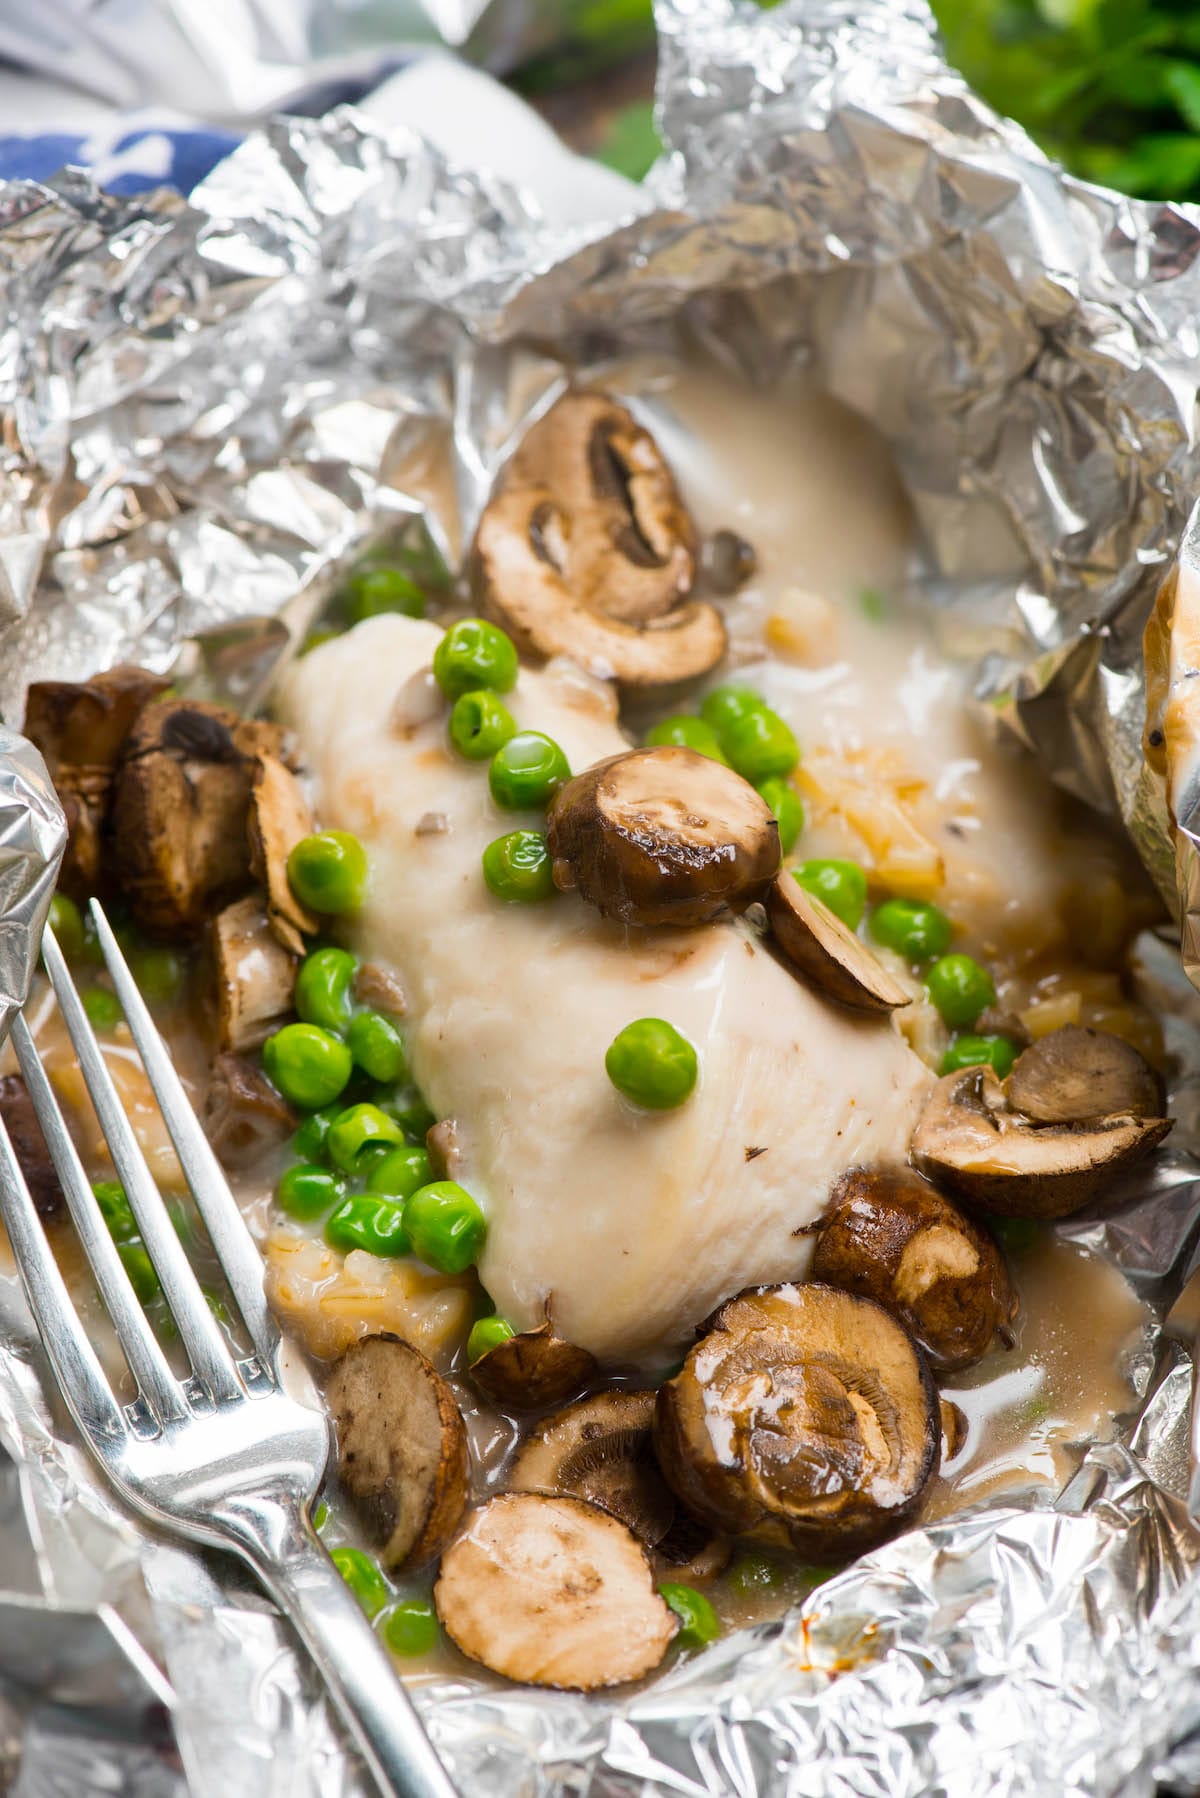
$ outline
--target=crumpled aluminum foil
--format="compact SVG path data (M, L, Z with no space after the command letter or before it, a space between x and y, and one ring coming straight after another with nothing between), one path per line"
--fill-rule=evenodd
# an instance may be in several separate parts
M978 663L980 695L1065 786L1123 818L1165 888L1175 883L1164 778L1142 759L1141 633L1191 504L1199 230L1185 210L1136 204L1064 179L940 63L927 14L916 0L790 0L768 13L727 0L662 0L660 97L669 149L631 218L609 234L551 232L514 193L455 168L403 133L383 142L350 114L270 126L215 172L192 199L106 200L76 177L0 191L0 456L0 708L15 721L26 679L78 675L126 655L164 667L188 638L188 674L211 691L257 692L290 627L304 629L345 562L422 511L422 459L431 442L452 443L456 491L426 515L437 543L457 557L505 451L563 367L699 339L757 382L802 361L885 432L925 534L926 590L948 644ZM1140 1412L1114 1443L1093 1448L1057 1504L1040 1488L905 1536L821 1587L800 1614L721 1643L636 1694L587 1701L468 1681L419 1685L416 1696L465 1794L719 1795L1124 1794L1194 1790L1200 1773L1200 1535L1188 1519L1190 1358L1186 1345L1158 1332L1139 1361ZM40 1618L35 1691L23 1631L0 1627L0 1758L22 1794L100 1783L135 1793L355 1795L365 1787L283 1625L230 1568L139 1537L96 1484L48 1391L15 1281L0 1279L0 1433L15 1458L0 1474L0 1604ZM1177 956L1151 942L1146 974L1167 995L1168 1039L1180 1066L1172 1147L1120 1202L1063 1230L1115 1260L1162 1311L1199 1261L1200 1026ZM29 856L12 874L29 933L49 878ZM0 965L13 996L28 973L28 934Z

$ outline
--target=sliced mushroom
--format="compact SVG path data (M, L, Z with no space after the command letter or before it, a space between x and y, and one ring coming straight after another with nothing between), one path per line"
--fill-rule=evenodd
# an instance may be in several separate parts
M466 1505L468 1488L467 1436L463 1419L448 1384L416 1348L392 1334L365 1337L341 1356L326 1385L326 1399L337 1430L339 1487L351 1500L383 1565L389 1569L421 1566L441 1553L458 1527Z
M204 1130L224 1167L236 1171L251 1167L270 1151L280 1146L298 1127L299 1118L274 1087L257 1064L240 1055L225 1052L215 1058L205 1097L203 1117Z
M314 831L313 813L297 778L280 758L263 754L253 769L247 821L251 871L267 894L267 912L271 928L283 948L298 957L305 953L305 935L314 935L320 925L316 915L298 901L292 891L287 872L287 858L298 840Z
M585 1692L640 1679L660 1663L677 1629L677 1620L658 1592L646 1551L624 1524L606 1512L577 1498L504 1492L472 1512L462 1533L444 1555L433 1599L444 1630L464 1654L502 1676L527 1684Z
M686 1584L692 1584L713 1578L727 1566L732 1556L733 1545L729 1536L714 1532L678 1507L674 1520L666 1535L655 1545L652 1558L656 1573L661 1579Z
M475 1360L470 1367L471 1379L492 1402L504 1409L533 1410L561 1404L597 1375L597 1363L591 1353L557 1336L548 1320L535 1329L517 1334Z
M945 1076L936 1087L912 1140L914 1163L931 1178L987 1211L1001 1215L1057 1219L1081 1208L1118 1174L1145 1157L1170 1131L1171 1119L1136 1119L1127 1114L1095 1118L1075 1124L1040 1126L1008 1108L1002 1087L991 1068L974 1068Z
M1121 1114L1142 1118L1157 1118L1165 1115L1165 1087L1159 1074L1131 1044L1110 1033L1068 1025L1050 1032L1023 1052L1013 1068L1006 1087L1010 1107L1038 1123L1055 1124Z
M947 1373L969 1366L986 1354L997 1334L1004 1335L1016 1312L1017 1303L1001 1252L989 1234L911 1170L897 1167L850 1170L837 1184L817 1235L811 1272L814 1279L873 1300L899 1319L926 1353L933 1368Z
M283 735L272 723L243 719L225 707L167 699L147 705L129 737L117 776L113 811L117 872L138 923L152 931L170 935L191 935L203 925L217 907L249 886L251 875L246 831L252 777L259 756L279 754Z
M29 686L23 731L41 752L67 817L70 840L60 874L60 886L77 897L84 897L104 887L104 848L116 768L127 737L142 709L169 685L165 679L137 666L121 665L86 682L40 681Z
M36 1209L43 1218L52 1218L62 1211L64 1202L61 1188L34 1110L32 1101L22 1076L13 1074L0 1077L0 1114Z
M405 1015L406 1000L403 988L397 976L381 964L365 962L359 965L354 978L354 995L359 1004L397 1018Z
M767 910L774 939L787 961L826 996L856 1010L885 1014L910 1003L912 997L867 947L828 907L801 887L788 871L778 874L767 895Z
M452 1118L445 1118L432 1125L426 1133L426 1148L436 1179L456 1179L462 1167L463 1156L459 1143L459 1133L457 1121Z
M512 1466L509 1484L515 1490L570 1494L584 1498L621 1519L643 1543L654 1548L667 1534L676 1516L676 1500L663 1481L654 1456L651 1435L657 1395L652 1391L612 1390L587 1397L541 1421L521 1447Z
M554 797L548 813L547 839L559 888L574 887L605 915L635 925L697 925L759 901L778 869L781 854L777 821L755 790L732 770L690 749L672 746L633 750L600 763L564 785Z
M727 528L716 530L702 545L700 561L701 575L705 585L712 591L724 597L735 593L753 577L757 570L758 560L754 546L739 534Z
M942 1396L939 1403L942 1437L941 1457L943 1466L957 1456L965 1446L969 1429L968 1420L960 1405Z
M572 588L585 605L614 619L640 624L665 614L689 592L694 578L694 531L690 517L656 442L623 405L596 391L571 390L527 431L503 475L504 490L549 486L570 523Z
M933 1382L921 1353L901 1326L874 1302L812 1282L761 1289L727 1302L675 1377L660 1387L655 1427L656 1448L664 1474L688 1509L715 1528L794 1548L816 1560L860 1553L899 1529L914 1513L937 1468L941 1428Z
M251 895L221 910L213 923L213 947L215 963L220 1049L242 1052L259 1047L292 1011L296 966L295 958L280 944L258 896Z

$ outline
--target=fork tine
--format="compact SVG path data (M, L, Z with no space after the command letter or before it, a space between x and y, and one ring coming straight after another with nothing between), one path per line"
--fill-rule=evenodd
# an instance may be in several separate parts
M145 1402L160 1423L187 1413L178 1385L129 1281L53 1092L25 1018L18 1014L13 1023L12 1039L25 1083L77 1232L124 1353Z
M215 1154L189 1102L168 1053L98 901L92 899L90 908L102 950L157 1102L177 1152L180 1163L258 1355L267 1369L271 1367L280 1338L264 1297L263 1262Z
M104 1136L194 1370L216 1401L243 1396L230 1352L179 1241L119 1099L64 958L51 929L43 935L43 959Z
M26 1297L64 1396L84 1435L118 1440L127 1435L122 1415L73 1304L39 1220L6 1128L0 1119L0 1207Z

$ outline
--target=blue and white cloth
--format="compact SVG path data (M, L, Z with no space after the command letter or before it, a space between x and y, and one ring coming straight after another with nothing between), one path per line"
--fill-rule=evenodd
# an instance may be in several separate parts
M167 184L186 196L240 141L240 135L232 131L163 119L118 118L89 132L48 130L0 135L0 180L15 178L47 180L67 165L87 168L106 191L124 196Z

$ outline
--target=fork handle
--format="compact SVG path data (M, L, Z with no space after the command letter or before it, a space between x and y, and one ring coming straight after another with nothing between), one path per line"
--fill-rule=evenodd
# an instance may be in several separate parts
M285 1552L253 1560L258 1576L301 1637L384 1798L458 1798L458 1794L427 1735L408 1694L380 1640L327 1553L305 1525L291 1532Z

